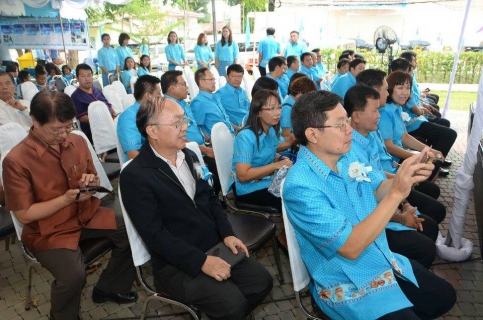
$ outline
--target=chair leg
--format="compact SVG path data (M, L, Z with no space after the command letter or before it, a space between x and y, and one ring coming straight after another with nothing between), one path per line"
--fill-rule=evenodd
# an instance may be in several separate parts
M29 262L27 268L28 269L27 280L26 295L25 310L30 310L31 296L32 279L32 275L33 267L35 263L33 262Z
M282 284L284 284L284 277L283 275L281 262L279 253L278 246L276 239L276 238L275 234L272 238L272 241L274 253L278 270L279 274L280 282Z
M5 240L5 251L9 251L10 241L9 237L8 239L7 237Z

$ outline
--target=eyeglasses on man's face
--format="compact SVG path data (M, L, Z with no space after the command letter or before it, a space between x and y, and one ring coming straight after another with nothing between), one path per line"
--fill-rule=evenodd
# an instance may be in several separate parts
M212 81L212 82L216 81L216 78L205 78L200 80L203 80L208 81Z
M180 85L186 87L188 87L187 82L178 82L180 83L176 83L176 85Z
M69 134L73 129L73 125L72 123L69 125L64 127L56 128L50 128L46 126L45 125L46 130L54 136L58 136L64 133Z
M185 116L184 118L173 123L169 124L157 123L152 123L148 125L151 126L174 126L177 130L181 129L183 125L185 125L189 126L190 120L190 118Z
M331 125L316 127L317 129L330 128L340 128L338 129L342 132L345 132L347 125L350 125L350 120L348 117L343 123L336 125Z

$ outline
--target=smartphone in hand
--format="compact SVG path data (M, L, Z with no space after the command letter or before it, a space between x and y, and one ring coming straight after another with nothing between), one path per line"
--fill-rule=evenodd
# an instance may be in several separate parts
M104 187L100 186L87 186L85 187L79 188L80 192L80 193L89 192L96 191L94 192L105 193L113 193L113 191L111 191Z

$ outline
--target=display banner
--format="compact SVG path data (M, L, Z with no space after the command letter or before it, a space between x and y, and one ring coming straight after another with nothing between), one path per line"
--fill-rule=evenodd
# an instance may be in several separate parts
M68 20L63 19L62 29L58 19L52 18L12 18L10 19L4 19L0 20L0 42L10 49L56 49L63 50L65 40L65 48L71 50L88 50L87 39L88 35L85 21ZM63 31L64 41L62 37L62 30Z

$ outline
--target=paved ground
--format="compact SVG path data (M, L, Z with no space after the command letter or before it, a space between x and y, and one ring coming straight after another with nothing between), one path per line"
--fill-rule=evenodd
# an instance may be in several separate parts
M33 276L32 303L37 305L28 311L24 310L25 284L25 273L26 261L18 243L10 246L10 252L0 250L0 320L40 319L46 320L50 309L50 284L53 277L44 269L37 265ZM475 244L472 258L479 258L474 261L463 263L447 263L439 259L435 261L432 271L451 282L459 294L457 303L451 311L441 319L483 319L483 265L480 259L480 249L478 245L478 237L473 204L471 199L466 222L464 236ZM276 277L276 268L272 248L268 245L257 254L258 259L274 276L274 287L268 298L254 312L254 318L259 319L271 320L280 319L294 319L300 316L293 294L292 285L287 258L281 254L286 282L282 286ZM141 288L135 287L139 294L140 298L138 303L130 305L119 305L114 303L94 304L91 299L92 289L98 278L99 270L88 276L81 303L82 315L83 319L132 319L139 318L146 295ZM458 139L449 157L454 163L453 172L462 162L466 148L467 112L449 112L449 118L458 132ZM448 215L441 227L442 231L446 234L453 203L454 173L447 178L441 178L437 181L442 191L440 200L445 204L448 210ZM150 307L150 318L160 318L159 314L173 313L173 309L169 306L164 306L154 301ZM164 319L190 319L186 316L169 316ZM276 221L281 228L280 221ZM106 258L101 262L105 264Z

